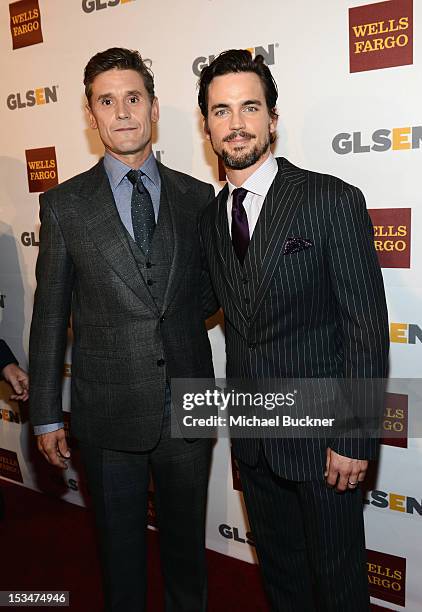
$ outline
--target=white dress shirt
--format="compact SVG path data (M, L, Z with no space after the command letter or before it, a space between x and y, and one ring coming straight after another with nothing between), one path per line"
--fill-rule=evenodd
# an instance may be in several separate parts
M248 191L243 202L248 221L249 231L249 235L251 239L260 214L265 198L272 183L278 171L278 164L271 152L269 156L264 163L240 186ZM227 214L229 231L231 236L232 212L232 191L237 188L228 180L229 195L227 201Z

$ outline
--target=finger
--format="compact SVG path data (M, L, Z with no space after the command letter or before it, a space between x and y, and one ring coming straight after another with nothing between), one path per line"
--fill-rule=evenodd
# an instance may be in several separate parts
M69 458L71 454L69 449L67 445L66 437L65 436L59 440L58 445L58 450L62 457Z
M338 469L334 466L333 462L330 462L328 473L326 480L328 486L334 487L336 485L339 475Z
M21 395L24 391L24 389L19 380L17 379L12 379L10 382L11 386L12 384L13 389L17 395Z
M337 483L336 490L339 492L343 492L347 490L348 489L349 473L347 472L339 472L339 478Z
M331 454L331 450L332 449L328 448L326 450L326 465L324 475L324 476L326 479L329 473L330 467Z
M42 453L49 463L55 466L63 469L67 469L67 463L60 455L58 451L57 443L52 444L48 444L46 441L41 439L39 442L39 447Z
M358 482L360 483L364 481L366 476L366 470L361 470L358 476Z
M359 474L360 474L359 470L354 469L356 470L351 471L348 478L348 488L350 489L354 489L358 486L359 482Z

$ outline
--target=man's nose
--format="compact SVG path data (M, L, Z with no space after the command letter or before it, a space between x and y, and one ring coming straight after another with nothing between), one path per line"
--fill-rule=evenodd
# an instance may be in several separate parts
M244 114L239 110L233 110L230 116L230 129L234 130L243 129L245 126Z
M130 117L130 109L129 107L124 100L121 100L116 102L116 117L119 119L126 119Z

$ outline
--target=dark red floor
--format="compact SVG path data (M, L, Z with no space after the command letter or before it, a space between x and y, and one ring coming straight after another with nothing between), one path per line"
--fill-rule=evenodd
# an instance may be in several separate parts
M102 606L99 567L91 512L85 509L7 482L0 480L6 507L5 519L0 524L1 565L0 570L0 590L70 590L72 612L101 612ZM208 550L209 586L209 612L270 612L264 597L258 567ZM148 612L162 612L162 583L159 566L157 533L149 531L149 587ZM31 610L46 610L47 608L32 607Z

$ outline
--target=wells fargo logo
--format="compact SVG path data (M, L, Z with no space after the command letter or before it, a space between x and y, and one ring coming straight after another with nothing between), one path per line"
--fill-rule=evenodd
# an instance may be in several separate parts
M110 7L116 6L120 4L125 4L135 1L133 0L82 0L82 9L85 13L89 13Z
M408 444L408 396L403 394L389 393L385 393L385 404L382 427L382 433L381 444L403 448L407 448Z
M29 107L48 104L51 102L57 102L57 92L58 84L51 87L44 87L26 91L25 93L12 93L8 95L6 102L7 106L10 110L14 110Z
M411 208L395 208L393 209L372 209L368 211L371 217L374 228L374 244L377 252L379 263L382 268L410 268L411 244Z
M17 482L23 483L23 480L18 460L16 453L5 449L0 448L0 476L13 480Z
M349 9L349 35L350 73L413 64L413 0L389 0L381 2Z
M56 159L55 146L28 150L25 151L27 165L27 170L29 189L30 192L42 192L58 184L57 160Z
M394 343L409 344L416 344L416 341L422 342L422 330L420 326L416 324L404 323L394 323L390 323L390 342Z
M231 449L231 462L232 470L233 488L234 490L243 491L242 486L240 478L240 475L237 462L233 454L233 452Z
M378 129L373 132L371 137L364 137L361 131L352 133L344 132L335 135L332 141L332 147L334 152L340 155L353 153L386 152L390 150L395 151L402 151L421 148L422 144L422 126L409 126L390 129Z
M41 15L38 0L20 0L9 5L10 21L13 49L16 49L43 42L43 38L41 24Z
M404 495L393 492L387 492L380 490L374 490L367 492L367 496L363 501L365 504L373 506L380 509L387 509L396 512L422 516L422 499Z
M382 552L367 550L367 562L368 578L370 595L375 598L387 601L405 607L406 563L407 559Z
M266 46L267 47L261 46L246 48L254 58L256 55L262 55L266 64L270 66L275 64L275 48L278 47L278 43L271 43ZM192 66L193 73L198 77L200 76L201 70L215 59L216 55L209 55L208 57L204 56L200 56L194 59Z

